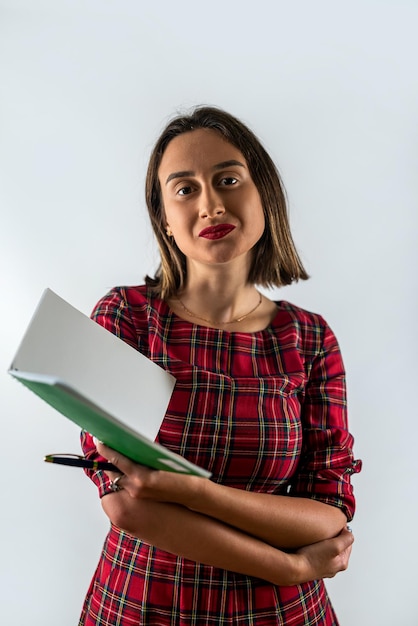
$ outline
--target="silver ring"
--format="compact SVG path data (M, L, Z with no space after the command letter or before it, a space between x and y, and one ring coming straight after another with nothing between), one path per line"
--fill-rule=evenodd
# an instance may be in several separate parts
M117 492L123 489L123 487L118 484L121 479L124 475L122 474L118 476L115 479L109 483L109 489L113 492Z
M346 528L349 532L353 533L352 532L352 529L348 524Z

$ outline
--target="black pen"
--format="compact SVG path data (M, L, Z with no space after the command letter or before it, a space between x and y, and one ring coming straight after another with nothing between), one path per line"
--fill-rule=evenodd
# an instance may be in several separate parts
M97 470L106 470L121 473L118 468L109 462L92 460L78 455L55 454L51 454L44 457L45 462L88 469Z

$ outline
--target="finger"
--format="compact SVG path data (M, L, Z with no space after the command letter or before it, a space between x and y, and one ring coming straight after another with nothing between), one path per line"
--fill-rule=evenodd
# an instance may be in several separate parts
M117 492L122 491L124 487L121 484L122 479L125 478L125 474L118 474L115 478L110 481L109 487L112 492Z
M345 531L343 536L344 544L340 544L338 548L339 552L338 558L341 562L342 566L339 570L345 570L348 566L352 550L354 539L351 535L350 531Z
M341 551L350 546L353 544L355 539L353 533L345 527L337 537L338 540L340 540L339 543L342 547Z
M111 448L110 448L101 442L96 441L96 447L99 454L105 458L119 469L122 474L129 474L133 472L136 464L126 457L117 452ZM109 472L105 473L111 477L115 473Z
M125 475L122 471L118 473L115 471L109 471L105 470L105 472L104 472L109 479L113 482L118 479Z
M343 551L339 556L339 564L338 571L345 571L348 567L350 559L352 549L352 545L351 545Z

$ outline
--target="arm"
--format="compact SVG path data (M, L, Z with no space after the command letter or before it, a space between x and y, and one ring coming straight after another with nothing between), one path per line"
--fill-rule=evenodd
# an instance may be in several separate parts
M347 520L343 512L337 508L312 499L251 492L223 486L204 479L197 479L195 487L176 500L193 510L212 517L237 528L248 534L255 536L275 547L287 549L293 549L336 536L345 527ZM172 495L167 498L172 501Z
M345 371L336 337L320 317L318 325L304 330L301 342L306 353L305 366L308 379L301 407L301 420L303 428L303 446L300 463L288 496L263 494L238 490L207 482L201 483L196 493L191 492L189 501L182 500L183 504L258 537L276 547L295 548L336 536L354 515L354 499L350 479L352 473L360 471L362 462L354 461L352 449L353 439L348 430L346 404Z
M141 486L149 477L158 474L171 474L167 472L155 472L142 467L98 443L99 452L118 466L124 474L119 484L123 487L121 491L109 494L102 498L102 505L111 522L131 534L163 550L209 565L264 579L278 585L295 585L314 579L333 576L347 566L353 540L351 533L344 531L336 538L300 550L294 554L288 554L213 518L192 511L181 505L145 498Z
M350 477L361 470L361 461L353 459L353 438L348 429L345 375L345 370L337 340L329 327L321 319L323 326L321 344L311 365L301 414L304 436L304 441L299 468L292 482L290 494L294 496L308 498L339 508L350 522L353 517L356 506Z

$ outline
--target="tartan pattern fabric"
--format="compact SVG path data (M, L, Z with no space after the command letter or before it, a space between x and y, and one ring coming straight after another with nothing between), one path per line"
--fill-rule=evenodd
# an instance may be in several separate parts
M342 509L350 520L354 513L354 497L350 482L351 474L360 470L361 463L354 460L352 449L353 439L347 429L344 368L335 336L322 318L285 302L278 302L278 313L268 329L254 333L232 332L203 327L178 318L163 301L149 295L145 287L114 288L96 305L92 318L175 376L176 385L157 438L159 442L193 462L212 471L212 479L227 486L259 492L314 498ZM112 526L106 539L101 557L86 597L79 626L141 625L178 626L212 624L334 626L338 624L323 582L317 581L291 587L278 587L265 581L189 561L153 547ZM108 479L102 471L87 471L102 496L108 491ZM98 458L90 435L82 432L82 447L87 458Z

